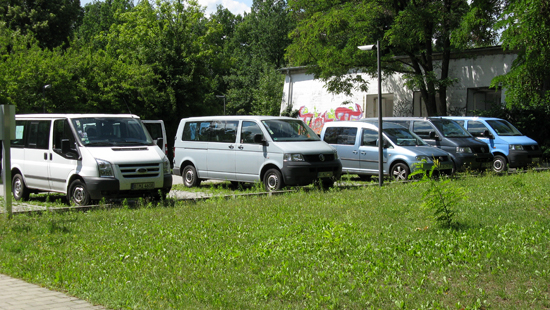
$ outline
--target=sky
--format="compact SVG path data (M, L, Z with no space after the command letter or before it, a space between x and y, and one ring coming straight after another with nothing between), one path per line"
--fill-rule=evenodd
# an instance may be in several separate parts
M208 15L216 10L216 6L219 4L228 9L235 15L240 14L242 15L245 11L249 13L252 5L252 0L198 0L198 2L201 6L206 7L205 13ZM83 6L94 1L95 0L80 0L81 6ZM134 4L138 1L134 0Z

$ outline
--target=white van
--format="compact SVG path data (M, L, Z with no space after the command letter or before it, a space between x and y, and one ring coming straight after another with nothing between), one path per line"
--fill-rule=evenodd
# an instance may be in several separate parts
M156 144L160 147L164 154L168 156L168 149L166 132L165 127L163 120L142 120L142 122L145 126L147 130L154 142Z
M12 176L12 190L15 200L28 199L31 192L58 192L67 194L68 202L78 205L86 205L101 199L141 197L150 197L158 199L167 195L172 185L169 160L148 134L138 116L127 114L29 114L16 116L16 138L12 143L11 154Z
M325 187L330 187L341 176L342 166L335 149L324 142L301 120L288 117L254 116L212 116L181 119L178 127L175 142L173 174L182 176L184 184L188 187L198 186L202 180L209 179L226 180L234 182L263 182L267 191L279 190L286 185L306 185L318 181Z

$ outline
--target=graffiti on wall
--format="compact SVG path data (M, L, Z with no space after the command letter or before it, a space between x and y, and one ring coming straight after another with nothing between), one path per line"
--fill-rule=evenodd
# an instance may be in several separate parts
M314 106L314 110L310 112L307 107L303 106L299 109L299 118L301 119L311 128L319 135L324 124L324 123L329 122L335 121L358 120L363 117L363 110L359 104L355 104L355 106L343 107L339 107L335 109L331 109L330 111L325 111L322 113L318 112Z

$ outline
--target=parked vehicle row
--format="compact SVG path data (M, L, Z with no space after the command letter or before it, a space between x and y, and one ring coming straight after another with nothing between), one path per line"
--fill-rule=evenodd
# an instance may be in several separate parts
M539 162L542 154L537 142L524 136L511 124L501 119L473 117L383 117L382 141L379 141L379 119L369 118L358 121L338 121L325 123L319 136L301 120L287 117L255 116L217 116L182 118L179 124L174 142L173 171L166 155L166 132L163 121L141 121L136 115L124 114L29 114L16 116L16 138L12 143L12 192L16 200L27 199L30 193L49 191L65 193L72 204L83 205L105 198L151 197L157 199L165 197L172 188L172 174L183 177L184 186L193 187L208 179L250 183L262 182L267 191L275 191L287 186L298 186L318 183L325 188L331 187L342 173L357 174L364 181L379 173L380 142L382 145L382 174L398 180L406 180L415 170L429 171L433 168L439 173L449 174L466 169L489 169L502 172L507 167L525 167Z

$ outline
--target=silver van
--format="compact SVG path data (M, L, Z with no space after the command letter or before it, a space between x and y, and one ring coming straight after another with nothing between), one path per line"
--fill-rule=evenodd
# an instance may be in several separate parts
M423 140L403 126L386 122L383 126L384 143L383 148L383 174L398 180L407 180L410 173L418 169L431 170L435 163L437 171L448 174L452 174L453 163L448 153L428 145ZM354 121L337 121L326 123L321 132L321 139L337 149L342 164L343 173L356 174L363 180L370 180L371 176L379 174L379 158L378 135L379 129L376 124Z
M424 140L426 143L439 148L449 153L454 164L455 171L470 169L481 170L489 169L492 166L493 156L489 150L487 144L475 138L461 126L454 121L440 117L383 117L383 126L389 122L395 123L404 126ZM378 123L378 118L368 118L359 120L365 122Z
M325 187L331 187L341 176L342 166L335 149L319 139L318 135L301 120L287 117L257 116L210 116L202 117L185 118L180 121L174 143L173 174L182 176L184 185L188 187L198 186L202 180L210 179L223 180L234 182L263 182L267 191L279 190L286 185L306 185L318 181Z

